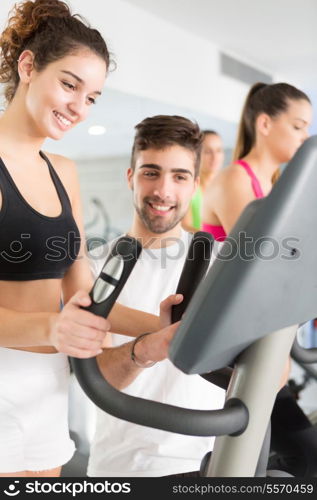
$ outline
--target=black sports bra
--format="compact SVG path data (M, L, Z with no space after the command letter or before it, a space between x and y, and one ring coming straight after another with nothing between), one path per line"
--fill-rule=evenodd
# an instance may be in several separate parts
M0 157L0 186L2 197L2 206L0 210L0 280L15 281L22 281L55 278L62 278L68 269L78 256L80 245L80 234L72 213L71 202L61 181L49 160L44 153L40 152L41 157L46 161L53 182L61 203L61 214L56 217L45 216L31 207L23 197L17 188L4 163Z

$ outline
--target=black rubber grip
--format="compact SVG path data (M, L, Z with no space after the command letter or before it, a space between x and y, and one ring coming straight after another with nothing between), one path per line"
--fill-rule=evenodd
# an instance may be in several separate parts
M91 305L85 308L97 315L107 317L134 267L142 250L141 244L134 238L126 236L124 236L114 241L104 265L90 293L92 301ZM117 257L122 261L122 270L119 277L117 275L115 279L104 272L111 260ZM94 292L97 286L98 280L109 284L109 288L111 291L105 299L97 303L94 298Z
M188 251L187 256L178 285L176 293L183 294L184 297L181 303L172 307L171 318L173 323L180 320L188 305L195 291L208 269L212 253L214 239L210 233L199 231L194 234Z

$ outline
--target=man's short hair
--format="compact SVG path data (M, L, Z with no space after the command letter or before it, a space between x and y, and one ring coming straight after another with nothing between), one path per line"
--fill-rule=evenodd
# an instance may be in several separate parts
M195 163L194 167L195 173L195 178L198 176L203 135L197 123L181 116L172 115L156 115L158 116L148 117L135 126L136 132L133 145L131 159L131 167L133 171L135 168L136 157L139 151L154 149L160 150L175 145L181 146L193 152L195 157Z

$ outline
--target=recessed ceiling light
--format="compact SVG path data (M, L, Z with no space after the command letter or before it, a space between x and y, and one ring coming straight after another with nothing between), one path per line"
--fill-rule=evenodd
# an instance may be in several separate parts
M88 132L91 135L101 135L105 134L106 130L107 129L103 126L96 125L94 126L89 127Z

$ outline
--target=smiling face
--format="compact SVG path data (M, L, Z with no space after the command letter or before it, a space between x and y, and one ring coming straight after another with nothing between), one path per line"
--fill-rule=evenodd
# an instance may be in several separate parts
M38 72L34 69L29 73L27 83L21 79L25 89L25 103L30 122L34 129L35 134L44 138L60 139L65 133L86 118L92 106L103 89L106 75L106 64L99 56L87 49L82 49L72 55L68 55L47 65L42 71Z
M133 192L133 199L137 219L150 233L163 234L176 227L187 212L190 201L198 182L194 177L195 153L179 145L173 145L160 150L150 149L138 152L135 159L135 169L128 169L128 179L129 185Z

